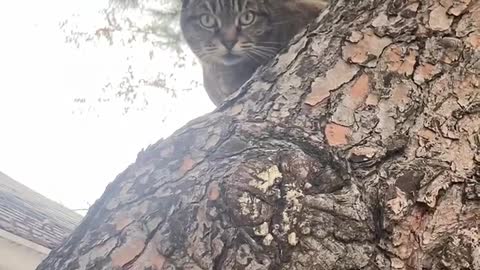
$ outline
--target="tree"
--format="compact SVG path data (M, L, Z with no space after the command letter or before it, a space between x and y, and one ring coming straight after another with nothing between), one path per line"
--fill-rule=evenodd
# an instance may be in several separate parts
M195 58L182 38L179 25L180 2L175 0L156 1L144 0L104 0L94 4L90 3L79 4L84 10L77 7L76 12L60 23L60 28L64 34L66 42L78 48L93 48L100 55L105 57L105 52L99 53L100 48L108 48L116 59L122 59L120 64L112 65L111 70L104 70L105 83L93 97L84 94L74 98L77 103L93 106L115 100L123 101L124 112L128 112L131 108L142 109L149 104L148 91L165 91L175 97L179 91L187 91L200 86L198 77L190 76L187 80L178 74L184 72L198 72L199 68ZM114 72L119 68L121 72Z
M77 230L39 266L38 270L79 269L480 269L479 221L480 217L480 77L480 2L465 0L337 0L311 26L291 42L289 49L263 68L236 94L215 111L191 122L171 136L140 152L135 163L120 174L91 209Z

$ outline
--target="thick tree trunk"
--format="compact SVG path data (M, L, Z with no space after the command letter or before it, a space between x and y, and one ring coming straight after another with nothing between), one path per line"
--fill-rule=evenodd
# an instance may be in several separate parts
M169 138L151 146L139 154L136 162L118 176L92 208L79 228L37 268L50 270L69 269L428 269L480 269L480 1L472 0L342 0L336 2L307 30L295 39L288 50L256 75L241 91L213 113L193 121Z

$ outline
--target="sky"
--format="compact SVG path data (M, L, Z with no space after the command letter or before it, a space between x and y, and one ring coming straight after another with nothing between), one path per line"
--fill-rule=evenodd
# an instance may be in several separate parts
M2 36L0 49L0 171L47 197L72 209L85 209L101 196L107 184L132 163L141 149L169 135L190 120L214 109L202 87L188 91L180 91L176 98L159 89L148 89L144 91L150 105L141 110L133 110L124 115L122 108L123 104L120 100L98 105L74 103L76 97L95 97L99 95L102 86L123 72L122 58L117 57L122 49L105 46L81 46L77 48L64 42L64 34L59 30L58 22L78 10L95 11L100 1L52 0L48 7L40 1L10 1L0 9L0 32ZM200 77L200 71L197 66L175 74L177 81ZM171 69L172 55L165 54L165 64L159 68ZM138 53L143 53L142 48L138 48ZM82 20L90 21L87 16Z

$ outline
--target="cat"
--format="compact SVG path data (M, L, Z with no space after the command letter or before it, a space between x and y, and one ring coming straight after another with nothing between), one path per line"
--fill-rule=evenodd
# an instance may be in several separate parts
M204 85L208 95L214 104L218 106L229 96L237 90L250 78L257 68L272 59L282 48L286 46L290 39L310 22L319 15L320 11L326 7L328 0L183 0L180 21L182 33L187 43L202 65Z

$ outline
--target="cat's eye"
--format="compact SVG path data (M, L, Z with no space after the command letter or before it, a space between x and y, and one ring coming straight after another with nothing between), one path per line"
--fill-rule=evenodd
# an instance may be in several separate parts
M209 14L204 14L200 16L200 23L203 27L208 28L214 28L216 25L216 21L215 17Z
M246 26L251 24L255 21L256 17L255 13L251 12L252 11L248 11L246 12L241 14L238 19L239 20L239 24L243 26Z

